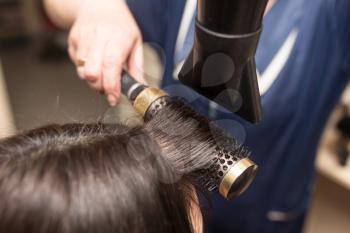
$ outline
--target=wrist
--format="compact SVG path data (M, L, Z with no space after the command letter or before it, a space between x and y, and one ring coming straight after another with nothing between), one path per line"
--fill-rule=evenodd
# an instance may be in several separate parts
M81 15L87 15L92 18L95 16L101 16L101 14L104 18L108 18L110 16L114 16L120 10L127 7L125 0L80 0L80 6L76 11L76 13L74 21L78 19Z
M74 22L75 21L78 10L85 0L44 0L44 6L47 13L50 18L56 25L61 27L64 28L69 28Z

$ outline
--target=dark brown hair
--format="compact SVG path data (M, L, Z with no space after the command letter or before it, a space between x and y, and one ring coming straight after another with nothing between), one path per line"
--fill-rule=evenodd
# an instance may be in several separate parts
M189 233L193 232L188 210L193 197L192 174L198 169L208 164L212 157L205 155L205 147L197 146L191 154L181 153L185 148L185 136L164 137L162 129L154 130L156 121L141 128L129 128L121 125L85 124L52 125L34 130L0 141L0 232L13 233L156 233ZM176 145L184 146L180 151L171 147L173 140L178 140Z

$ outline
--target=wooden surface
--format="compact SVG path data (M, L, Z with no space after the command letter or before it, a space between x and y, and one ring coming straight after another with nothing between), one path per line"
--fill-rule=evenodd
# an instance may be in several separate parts
M12 114L7 93L7 88L6 86L4 77L1 64L1 59L0 61L0 137L4 137L13 134L15 128L13 122L13 118Z
M327 177L337 184L342 186L348 190L349 190L350 193L350 160L345 168L339 165L336 155L328 148L324 147L323 148L321 147L318 154L318 158L316 163L317 171L321 174ZM349 192L349 196L350 198L350 194Z

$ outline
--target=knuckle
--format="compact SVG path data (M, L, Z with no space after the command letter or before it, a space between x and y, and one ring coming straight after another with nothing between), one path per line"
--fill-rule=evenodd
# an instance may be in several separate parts
M74 26L70 31L68 36L68 40L71 42L76 42L79 36L78 37L79 33L78 35L77 30L76 31Z
M120 59L119 57L113 54L111 55L107 55L104 59L104 60L103 64L105 68L111 68L118 65L118 63Z

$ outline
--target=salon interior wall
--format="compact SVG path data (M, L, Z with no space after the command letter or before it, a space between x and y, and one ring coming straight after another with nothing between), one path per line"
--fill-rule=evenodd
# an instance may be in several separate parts
M15 132L15 127L13 115L9 100L6 83L4 78L3 71L1 63L1 59L0 61L0 123L1 121L0 128L0 138L3 137L14 134Z
M40 3L40 1L36 0L20 0L22 11L26 22L25 27L28 34L35 35L39 34L41 31L40 16L39 18L38 7L37 7Z
M350 232L350 162L348 162L347 166L341 166L337 160L338 156L334 153L336 143L339 139L339 135L335 127L342 114L342 109L339 105L334 111L329 120L320 144L316 165L317 175L310 209L305 230L306 233L328 233L332 232L339 233L345 233ZM350 106L350 84L349 84L341 99L342 103Z
M2 125L11 125L11 128L16 128L20 131L51 123L94 122L98 120L109 122L125 122L130 125L139 124L140 119L131 108L129 103L124 99L120 105L116 108L110 108L107 104L104 97L88 88L86 84L77 77L75 68L66 56L64 59L43 59L40 55L44 42L43 38L49 33L43 32L42 21L38 7L40 0L20 0L21 8L24 18L26 32L30 42L23 45L19 44L10 48L0 48L0 56L3 66L3 70L0 81L3 87L1 93L8 98L2 97L4 104L0 104L0 108L4 110L7 105L6 124L4 124L5 118L1 117ZM145 59L150 65L146 66L145 73L153 85L157 85L157 82L162 74L162 70L158 64L158 58L150 47L146 45ZM13 133L13 130L1 130L3 136ZM61 33L56 36L64 38L67 33Z

